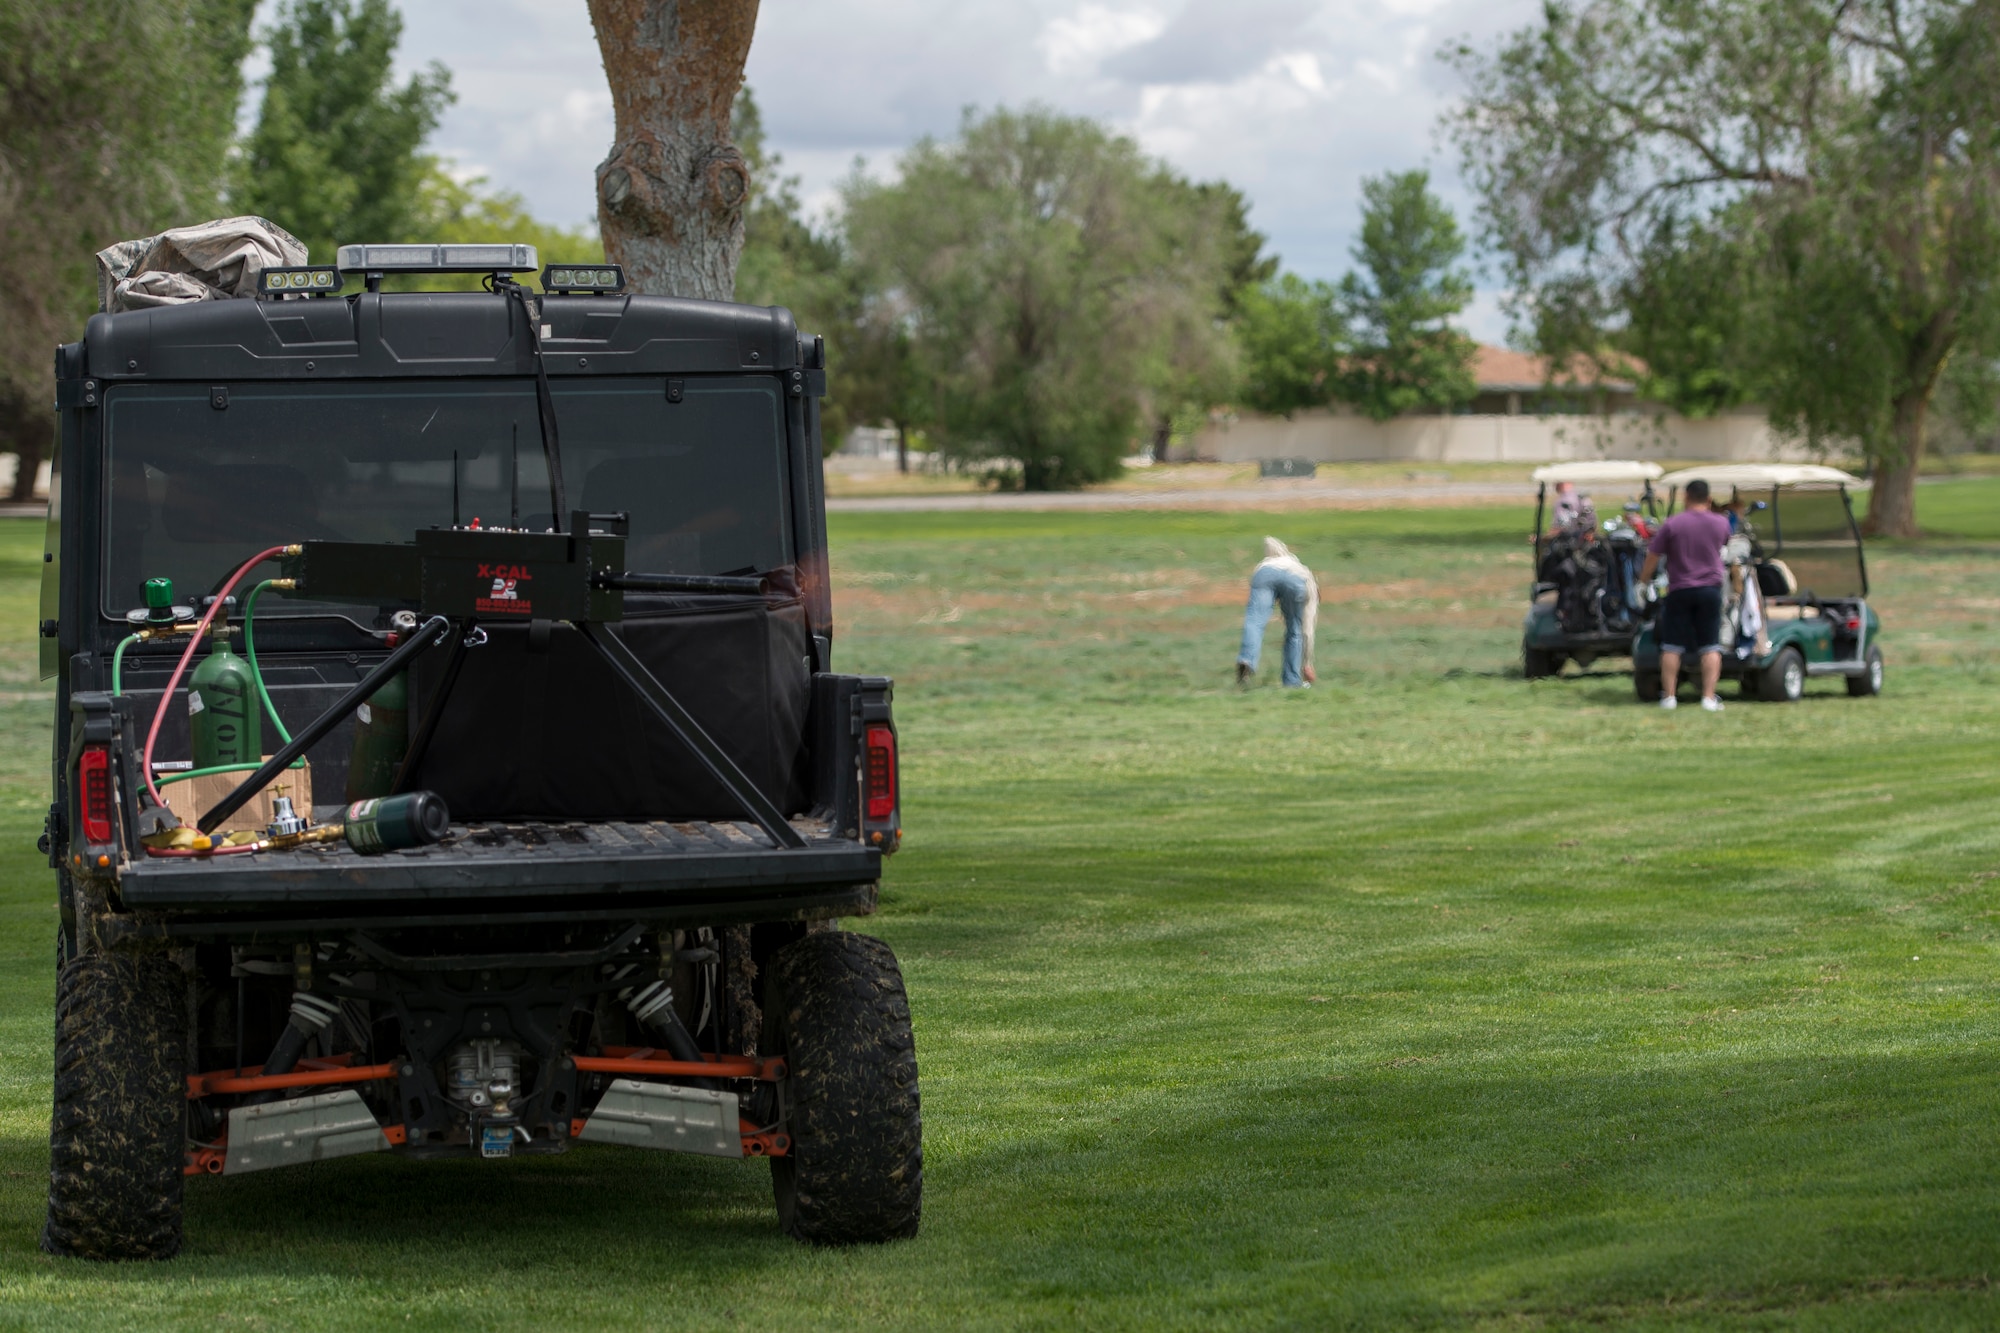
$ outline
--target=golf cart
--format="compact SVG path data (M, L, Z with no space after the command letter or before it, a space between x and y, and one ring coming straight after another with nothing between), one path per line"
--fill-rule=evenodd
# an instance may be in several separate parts
M1523 675L1530 679L1558 674L1566 659L1586 668L1599 657L1628 655L1634 635L1651 608L1638 595L1638 574L1658 511L1652 483L1664 470L1652 462L1597 460L1553 464L1536 469L1531 478L1539 485L1534 533L1534 579L1522 640ZM1591 488L1639 491L1619 516L1601 520L1587 495ZM1550 531L1550 490L1572 485L1578 498L1573 510L1555 513Z
M1736 509L1740 526L1724 551L1728 574L1721 631L1723 677L1739 680L1743 698L1789 703L1799 699L1810 676L1840 676L1850 696L1878 695L1884 679L1878 619L1867 601L1868 583L1862 543L1848 491L1868 484L1837 468L1807 464L1733 464L1683 470L1661 479L1671 515L1681 490L1693 479L1707 480L1717 507ZM1635 693L1642 702L1657 702L1662 692L1658 645L1650 623L1639 634L1633 645ZM1681 680L1698 673L1698 664L1687 662Z

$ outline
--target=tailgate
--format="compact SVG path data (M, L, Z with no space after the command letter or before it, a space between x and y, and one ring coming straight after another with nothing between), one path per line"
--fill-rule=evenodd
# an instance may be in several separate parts
M361 856L341 841L284 851L205 858L137 859L120 876L119 894L129 908L180 908L520 899L570 895L654 897L721 889L775 889L864 883L879 880L881 853L852 839L832 837L826 822L800 818L789 821L807 841L803 848L782 849L750 821L498 821L456 825L438 845L378 855Z

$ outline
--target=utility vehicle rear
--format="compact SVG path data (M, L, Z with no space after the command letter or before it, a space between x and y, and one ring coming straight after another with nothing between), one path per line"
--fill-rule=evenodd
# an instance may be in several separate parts
M265 269L255 296L96 316L57 360L61 432L44 570L42 667L58 686L47 850L61 910L48 1250L103 1259L167 1257L181 1246L183 1189L228 1189L231 1176L365 1152L503 1160L591 1143L769 1160L779 1221L794 1237L837 1244L913 1235L921 1203L921 1130L910 1014L894 955L838 923L873 911L883 859L900 841L897 741L888 679L835 674L820 456L824 348L783 310L628 294L612 265L550 265L539 296L514 282L537 261L527 246L352 247L333 268ZM484 292L385 293L386 274L484 271Z

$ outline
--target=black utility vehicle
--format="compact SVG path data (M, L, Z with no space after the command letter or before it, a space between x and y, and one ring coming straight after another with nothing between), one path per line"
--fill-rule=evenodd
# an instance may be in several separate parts
M371 1151L486 1159L567 1151L574 1140L769 1160L781 1226L797 1238L838 1244L914 1235L922 1190L917 1070L904 984L888 947L837 925L874 909L882 858L901 838L890 681L833 674L819 422L824 348L783 310L625 294L614 266L551 266L538 297L512 280L537 264L528 246L343 247L337 268L263 271L258 296L92 317L83 340L57 353L61 431L43 586L43 672L59 680L47 848L61 901L52 1166L45 1248L98 1259L169 1257L181 1246L183 1183ZM386 294L383 273L485 270L486 292ZM239 709L222 673L191 689L191 663L237 664L223 636L248 660L257 697Z

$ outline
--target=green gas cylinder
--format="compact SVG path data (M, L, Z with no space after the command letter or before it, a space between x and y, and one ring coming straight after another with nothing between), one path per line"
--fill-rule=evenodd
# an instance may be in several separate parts
M209 653L194 670L188 689L192 754L196 769L262 761L260 706L249 664L233 652L225 637L214 637Z
M407 672L399 672L388 679L369 700L357 707L355 729L346 783L346 800L351 803L390 795L395 777L407 751L409 740Z

